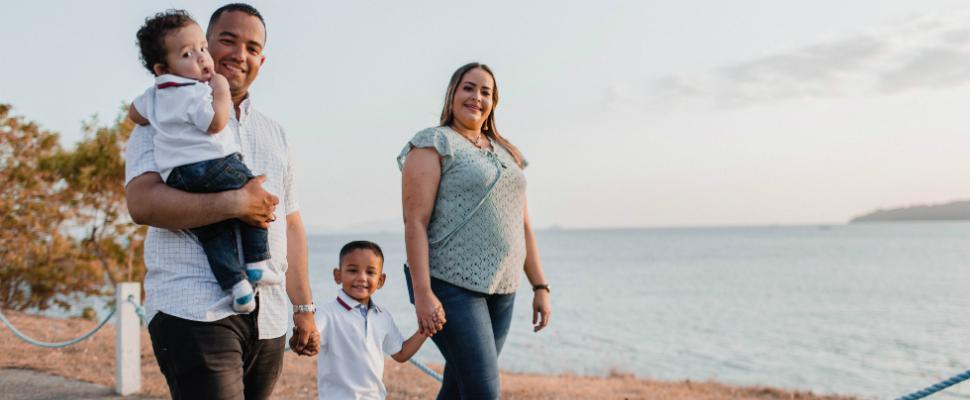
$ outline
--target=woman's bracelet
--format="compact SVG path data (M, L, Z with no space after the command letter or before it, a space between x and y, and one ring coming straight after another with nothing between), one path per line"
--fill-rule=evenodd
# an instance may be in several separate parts
M536 291L542 289L546 290L547 292L551 294L550 284L537 284L535 285L533 285L533 291Z

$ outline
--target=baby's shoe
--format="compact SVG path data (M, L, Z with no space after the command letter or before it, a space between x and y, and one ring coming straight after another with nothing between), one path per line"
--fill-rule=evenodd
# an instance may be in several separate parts
M238 313L249 313L255 310L256 304L252 285L246 280L242 280L232 287L232 300L233 298L232 306L233 310Z
M272 285L281 283L282 281L281 277L276 273L269 269L269 260L246 264L246 273L250 282L254 284L263 284Z

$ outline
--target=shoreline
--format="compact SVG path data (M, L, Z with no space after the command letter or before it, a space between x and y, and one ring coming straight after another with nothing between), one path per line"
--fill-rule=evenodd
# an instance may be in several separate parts
M795 399L848 400L856 397L780 389L764 386L737 386L708 381L662 381L636 377L631 374L614 373L604 377L581 376L568 374L556 375L502 372L502 397L506 399L536 400L543 399L728 399ZM114 385L114 325L109 323L87 340L63 349L49 349L32 346L17 338L4 326L0 331L0 369L11 368L34 370L109 387ZM98 322L79 319L60 319L29 315L21 312L3 310L5 314L15 326L25 334L41 341L59 341L73 338L93 328ZM316 399L316 358L300 357L288 351L283 362L283 372L272 397L283 399ZM435 396L439 383L408 363L400 364L388 359L384 370L389 399L427 399ZM141 330L141 344L142 388L140 395L168 398L167 387L155 361L147 331L143 326ZM441 372L440 365L431 365L431 369Z

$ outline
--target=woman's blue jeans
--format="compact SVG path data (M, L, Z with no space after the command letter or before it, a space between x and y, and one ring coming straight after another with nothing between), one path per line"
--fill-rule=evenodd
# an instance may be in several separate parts
M483 294L456 286L435 278L431 278L431 286L432 290L443 306L447 321L442 330L431 337L446 361L442 386L436 399L489 400L499 399L500 393L498 359L510 326L515 294ZM405 270L412 302L413 296L409 273Z

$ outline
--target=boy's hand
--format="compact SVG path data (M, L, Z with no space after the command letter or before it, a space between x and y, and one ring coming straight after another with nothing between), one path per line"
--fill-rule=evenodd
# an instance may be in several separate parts
M316 330L315 322L313 319L313 314L307 313L295 313L294 319L293 335L289 342L291 350L299 355L306 356L312 356L317 354L319 350L319 343L320 341L319 334Z
M138 125L144 126L149 125L149 121L139 113L133 104L129 106L129 110L128 114L130 119Z
M209 84L213 90L213 94L229 94L229 85L227 79L222 75L218 73L213 73L210 79Z
M444 325L447 321L443 307L439 300L431 291L425 294L415 294L415 308L417 320L420 332L430 337L442 330Z
M213 73L208 83L212 89L212 105L214 113L212 120L206 132L210 134L216 134L222 131L228 123L232 109L232 103L229 85L227 79L222 75L217 73Z

